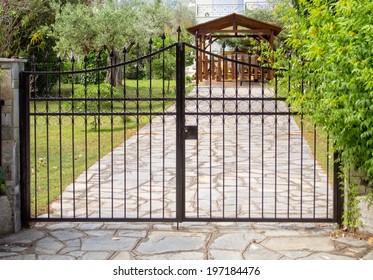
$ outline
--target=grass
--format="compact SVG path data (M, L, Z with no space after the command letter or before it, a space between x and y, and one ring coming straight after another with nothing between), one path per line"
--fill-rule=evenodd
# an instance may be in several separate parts
M84 171L98 160L124 141L136 133L137 129L142 127L150 121L150 116L122 116L62 116L57 115L48 117L42 116L30 117L31 197L31 215L40 215L49 212L48 207L50 203L57 199L64 189L70 184ZM42 113L47 112L71 112L71 103L54 101L40 101L30 103L30 111ZM138 96L144 98L149 96L149 80L140 80L137 91L136 81L126 81L126 96L132 98ZM159 98L163 96L162 91L163 86L162 81L152 80L152 97ZM123 112L123 101L114 101L112 110L108 101L108 106L102 106L101 111L114 112ZM138 101L139 112L150 112L150 104L146 101ZM137 112L137 101L127 101L126 106L126 112ZM159 112L163 111L163 102L152 102L152 112ZM66 96L71 95L71 85L61 85L61 95ZM79 104L83 109L82 102L75 101L75 112L79 112ZM115 94L123 94L123 86L115 88ZM75 85L75 92L84 91L82 85ZM172 90L164 96L174 98L176 93ZM165 108L172 106L173 102L165 102ZM171 89L175 88L175 81L171 81ZM192 84L186 89L187 93L193 88Z
M333 184L333 147L328 139L327 133L319 126L315 126L310 117L306 116L295 115L293 118L298 125L299 129L303 129L303 134L304 138L307 142L313 156L316 160L319 165L328 176L330 184ZM284 98L288 98L288 81L280 79L278 81L278 95ZM297 105L291 104L292 111L296 111L300 109L300 105L298 103ZM274 82L272 82L270 87L274 88L275 86Z
M302 129L303 124L303 134L304 138L307 142L313 156L316 160L319 165L328 176L329 182L331 184L333 184L333 148L330 142L325 131L320 127L315 126L312 122L308 116L300 117L302 116L292 116L300 129Z

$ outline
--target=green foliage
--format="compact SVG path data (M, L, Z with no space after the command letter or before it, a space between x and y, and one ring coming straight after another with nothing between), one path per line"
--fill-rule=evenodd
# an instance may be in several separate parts
M51 4L56 14L56 18L55 22L52 26L50 35L56 40L56 49L62 57L71 57L71 52L76 56L81 55L85 55L92 51L99 52L104 52L108 55L113 51L114 56L113 60L115 64L120 62L123 58L121 51L125 46L127 61L143 55L148 54L149 47L148 43L150 38L154 36L158 36L165 32L168 38L170 36L177 39L177 26L180 25L182 30L181 39L192 37L186 34L186 25L194 20L193 13L181 5L174 9L163 4L162 1L151 3L141 0L123 0L121 1L107 1L103 4L97 2L89 5L85 3L75 4L68 3L63 5L56 1ZM147 78L147 59L138 63L129 65L126 70L126 78L133 79L140 79ZM122 80L122 68L108 71L106 76L107 80L115 86L120 85ZM135 48L138 43L139 49Z
M98 54L92 51L91 50L84 58L74 62L74 68L71 61L63 62L61 67L61 71L66 72L74 70L74 71L85 70L85 67L87 70L92 69L96 69L99 67L103 67L107 66L107 59L108 55L104 52L100 53L100 58L98 61ZM79 74L75 74L74 81L75 84L80 84L84 85L85 83L89 84L93 84L104 83L106 75L106 71L100 71L99 77L97 77L97 70L92 72L83 73ZM62 83L67 83L72 84L72 75L62 75Z
M55 22L52 26L52 31L50 35L56 40L56 48L62 57L69 57L72 51L76 56L80 54L86 55L91 51L99 52L104 50L108 53L114 48L121 49L125 46L128 47L133 44L133 40L148 32L147 27L141 20L142 2L138 0L126 0L119 3L115 1L109 1L105 4L98 3L89 5L84 3L73 4L69 3L62 5L56 1L51 4L56 14Z
M28 69L29 68L38 71L59 71L58 63L58 59L55 53L50 46L43 50L46 52L44 53L41 51L33 54L32 59L28 61L29 65ZM37 95L41 96L45 96L51 90L58 80L56 76L35 75L35 84ZM52 52L48 53L47 48Z
M299 0L293 8L287 0L277 7L283 16L284 26L287 36L284 46L276 52L277 60L280 67L290 68L289 75L292 82L292 86L289 93L289 100L294 108L312 116L312 121L329 133L335 149L341 153L341 160L344 170L352 169L363 175L369 186L373 185L373 84L372 80L373 72L373 51L371 47L373 40L373 3L369 0L354 1L348 0L325 1L319 0L306 1ZM358 184L346 182L347 207L344 216L345 225L353 231L361 224L358 203ZM373 196L369 195L371 205Z
M373 205L373 191L371 190L370 190L367 195L366 200L366 201L368 204L368 210L369 208L370 210Z
M257 8L253 7L255 8L245 10L245 16L262 21L277 25L282 26L282 22L281 17L279 14L275 13L273 9L267 8ZM280 1L281 0L269 0L267 1L273 5L273 6L277 5Z
M146 53L148 42L153 35L159 35L164 32L175 37L177 36L176 31L178 25L181 25L182 29L194 21L191 11L185 10L182 5L176 9L172 9L161 2L149 3L148 1L136 0L124 0L120 1L108 1L104 4L97 3L94 5L88 5L84 3L74 4L69 3L62 5L56 1L51 4L56 14L56 19L52 29L51 35L56 39L57 43L56 48L62 56L68 56L71 52L85 54L92 50L99 51L105 50L108 54L114 48L120 50L124 47L130 50L134 43L138 43L143 51L143 53Z
M110 84L102 83L99 86L94 84L88 85L87 87L79 86L74 89L74 93L73 98L88 98L87 101L82 102L80 101L64 101L63 104L64 109L71 112L73 109L75 113L76 112L94 113L98 114L98 112L110 112L113 102L109 101L102 101L98 99L102 98L121 97L118 89L109 85ZM97 131L98 121L97 115L95 115L91 123L93 131ZM90 101L89 98L97 98Z
M17 1L0 1L0 57L28 57L33 54L37 54L43 52L48 48L49 44L48 44L45 30L42 26L47 25L53 21L53 15L48 4L49 1L43 0L21 0Z
M370 186L373 184L373 59L373 2L369 0L361 0L357 1L347 0L326 1L320 0L298 0L296 9L285 0L278 8L283 20L287 36L284 47L277 52L278 66L290 68L289 73L292 83L289 100L304 112L312 115L312 120L329 133L337 151L341 152L343 167L352 169L364 175ZM292 51L290 58L284 56L288 50Z
M90 51L85 57L85 61L82 62L81 68L84 69L95 69L98 67L103 67L107 66L107 54L105 53L100 54L100 58L98 61L98 55L94 52ZM103 83L105 79L106 75L104 71L101 71L99 77L97 77L97 73L95 72L91 72L86 74L82 74L80 77L80 83L83 84L87 83L88 84L96 84Z
M176 53L174 49L171 49L171 50L164 52L157 58L153 60L152 65L152 66L154 70L155 77L159 79L164 79L168 81L167 92L171 92L169 87L170 83L170 80L174 78L176 74ZM157 49L161 49L163 47L163 43L162 39L158 37L153 39L154 45L155 45ZM169 37L165 39L164 43L166 47L167 46L172 44L175 42Z
M343 224L351 231L356 231L357 228L362 225L359 203L360 202L358 197L359 193L359 185L355 183L349 182L347 182L345 186L346 190L345 189L345 194L348 197L347 202L346 209L343 214Z

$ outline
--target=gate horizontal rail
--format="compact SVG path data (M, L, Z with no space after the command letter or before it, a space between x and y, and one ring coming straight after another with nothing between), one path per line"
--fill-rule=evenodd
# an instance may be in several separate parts
M101 113L95 112L83 113L77 112L73 114L69 113L65 113L61 112L61 113L50 112L48 113L30 113L30 116L36 116L34 117L41 116L49 117L58 116L77 116L75 117L84 116L88 116L86 117L93 116L97 116L98 114L102 117L109 117L114 116L112 117L121 116L172 116L176 115L174 113L166 112L141 112L137 113L125 112L127 113L119 112L108 113L106 112L99 112Z

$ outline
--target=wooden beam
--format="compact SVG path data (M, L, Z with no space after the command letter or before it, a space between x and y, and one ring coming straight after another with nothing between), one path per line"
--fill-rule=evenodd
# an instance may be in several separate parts
M223 72L224 80L227 80L228 78L228 65L227 60L223 60Z
M259 80L259 76L258 78L259 74L258 67L254 67L254 81L258 81ZM254 56L254 60L253 64L256 65L258 65L257 56Z
M209 29L207 30L202 30L198 33L204 35L210 35L213 33L247 33L260 34L271 35L271 30L267 29L222 29L224 30L218 29Z
M269 23L246 17L241 15L233 14L222 17L190 27L186 30L194 35L196 31L204 32L204 30L211 29L217 29L221 30L226 28L230 28L234 26L239 26L243 28L254 29L262 29L273 30L275 35L278 35L281 31L281 27Z
M231 62L231 76L232 80L236 79L236 62ZM236 55L232 55L232 57L235 61L236 59Z
M206 80L208 80L209 76L208 69L209 61L207 55L203 55L203 78Z
M216 38L217 39L212 42L214 42L218 39L221 38L243 38L247 37L251 38L258 39L258 37L262 40L266 40L265 38L260 35L236 35L238 36L234 35L212 35L212 38Z
M213 39L211 39L215 37L210 35L209 37L209 41L206 46L205 49L206 51L207 49L210 45L210 39L211 41L211 45L218 40L216 39L218 38Z
M216 76L215 73L216 75L215 70L215 60L213 56L210 56L210 71L212 80L215 80Z
M236 23L236 18L234 18L233 21L233 27L232 25L233 29L234 30L238 30L237 21ZM238 35L236 31L235 33L236 37Z
M214 38L218 39L221 38L242 38L247 37L254 36L256 35L211 35L213 39Z
M198 81L202 82L203 81L202 76L202 67L203 63L202 58L203 57L201 52L199 52L198 55L198 66L197 64L198 70L198 78L197 76ZM202 49L202 37L200 37L198 41L198 48L201 49Z
M242 65L239 65L240 68L241 80L245 80L246 79L246 75L245 70L246 67L241 64ZM240 59L241 61L246 63L245 58L245 54L242 54L240 55L241 59Z

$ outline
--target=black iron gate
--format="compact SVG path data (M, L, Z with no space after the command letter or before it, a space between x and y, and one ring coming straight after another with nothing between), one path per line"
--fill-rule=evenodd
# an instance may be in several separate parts
M125 50L123 63L100 68L100 58L96 69L89 69L87 59L79 64L73 57L66 72L61 60L54 65L44 63L42 71L36 63L31 63L31 70L21 72L21 112L23 215L25 224L32 221L253 221L336 222L340 220L340 197L334 163L329 142L324 145L324 154L319 156L316 128L307 124L306 118L289 109L286 99L278 95L280 71L240 61L237 56L230 58L214 54L185 43L176 43L155 52L150 44L148 55L140 56L138 48L133 57ZM186 85L185 68L186 53L195 55L197 66L200 55L210 56L208 81L199 81L198 66L192 84ZM222 73L232 73L218 82L214 80L215 59L222 59ZM114 86L114 73L123 75L123 86ZM259 81L253 81L251 74L254 69L261 74ZM103 83L107 72L111 83ZM267 81L265 74L272 79L272 84ZM243 73L250 77L245 81ZM174 74L176 82L170 81Z

